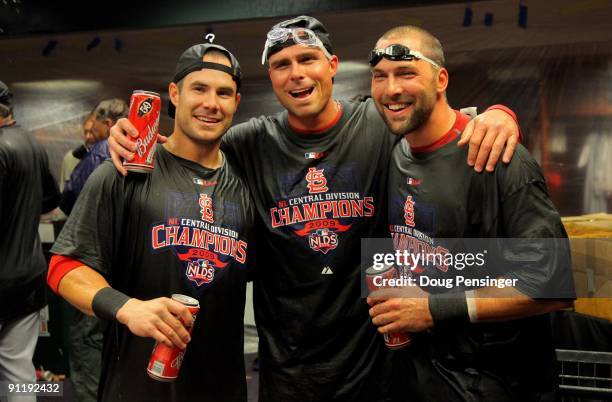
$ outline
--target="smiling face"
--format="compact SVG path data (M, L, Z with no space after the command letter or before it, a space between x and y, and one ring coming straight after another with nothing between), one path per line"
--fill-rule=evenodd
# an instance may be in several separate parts
M240 100L240 95L237 91L237 85L230 75L221 71L209 69L204 69L188 74L179 84L171 83L169 89L171 100L176 107L175 124L175 134L183 136L190 141L206 145L218 144L224 134L230 126ZM210 52L205 54L204 61L222 64L231 68L231 64L227 57L217 52Z
M371 93L377 109L389 128L394 134L403 135L418 129L427 122L437 102L444 94L448 80L446 69L442 68L435 68L425 60L399 61L392 61L384 58L372 68ZM399 38L381 39L377 44L376 48L384 48L395 43L401 44L415 50L420 50L420 43L418 39Z
M273 89L279 101L288 111L292 115L298 118L310 118L317 117L330 104L333 86L332 80L337 71L338 60L335 55L329 60L320 49L299 45L295 45L285 48L269 57L269 75Z

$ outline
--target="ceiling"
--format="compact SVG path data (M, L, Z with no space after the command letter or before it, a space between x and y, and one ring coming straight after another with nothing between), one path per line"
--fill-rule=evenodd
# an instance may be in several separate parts
M480 1L471 5L473 16L471 27L462 26L466 6L462 4L450 4L414 7L388 7L319 13L311 13L323 21L329 30L343 69L357 68L362 75L367 53L377 39L386 29L403 24L415 24L423 26L435 33L443 43L449 60L457 64L474 62L477 54L502 49L514 49L519 52L528 47L575 44L576 52L580 47L612 40L612 2L596 0L577 2L566 0L555 1L555 7L551 9L547 1L523 1L528 10L527 28L520 28L517 23L519 1ZM279 18L260 18L256 19L147 29L112 29L56 34L41 34L0 39L0 79L10 82L19 82L46 79L94 79L108 85L127 83L163 90L173 70L178 55L191 44L203 42L207 32L214 31L216 43L221 43L233 51L240 60L246 78L266 75L266 70L260 65L261 49L267 31ZM493 15L493 25L489 27L482 24L486 13ZM26 0L1 0L5 2Z
M149 0L145 3L114 0L106 0L102 3L59 0L52 1L30 0L0 0L0 37L11 37L38 34L55 34L91 30L130 29L145 29L196 24L208 24L216 22L246 20L293 15L374 8L397 7L407 7L442 4L464 3L460 0L337 0L333 1L315 0L288 1L284 0L228 0L220 1L182 0L178 2L171 2L164 0Z

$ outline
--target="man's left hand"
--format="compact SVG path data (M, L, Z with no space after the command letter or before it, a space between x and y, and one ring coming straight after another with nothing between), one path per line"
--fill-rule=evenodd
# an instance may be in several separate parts
M469 142L468 158L467 163L474 168L477 172L481 172L486 162L486 169L489 173L493 171L503 150L503 163L509 163L519 141L519 129L518 125L515 121L507 112L497 109L493 109L480 114L470 121L463 132L458 145L463 146Z

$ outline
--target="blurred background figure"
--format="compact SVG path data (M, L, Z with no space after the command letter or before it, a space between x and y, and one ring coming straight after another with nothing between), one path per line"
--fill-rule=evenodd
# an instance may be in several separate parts
M594 131L588 135L578 161L578 167L585 170L585 175L583 195L583 209L585 214L606 212L612 210L612 131L608 126L598 121L595 125Z
M71 174L74 169L86 154L89 148L94 142L92 132L93 121L90 114L88 115L83 123L83 128L82 135L83 143L77 147L66 152L62 161L59 186L60 186L60 191L63 191L65 183L69 181Z
M36 381L35 370L32 360L39 335L39 311L47 304L45 295L46 285L46 265L38 233L38 226L41 213L52 211L58 204L60 196L56 181L50 173L47 155L45 151L30 134L17 124L13 114L12 95L7 86L0 80L0 233L0 301L0 380L12 383ZM15 400L22 401L36 401L36 397L20 397Z
M128 104L124 101L116 98L101 101L93 110L90 116L84 124L85 141L85 145L91 144L88 150L74 169L71 174L63 189L60 207L65 214L69 215L87 179L91 174L103 161L109 157L108 146L106 140L108 138L110 127L112 127L119 118L126 117L129 109Z

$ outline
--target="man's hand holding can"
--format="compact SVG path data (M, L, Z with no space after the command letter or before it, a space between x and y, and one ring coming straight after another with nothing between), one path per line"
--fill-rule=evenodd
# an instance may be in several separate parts
M120 118L110 130L108 141L111 158L114 166L122 175L126 176L128 171L123 165L123 160L127 161L131 161L135 158L137 148L135 140L139 137L140 134L137 128L126 118ZM167 137L157 133L157 142L161 144L167 142Z
M117 315L118 321L127 326L133 334L143 337L149 337L170 347L176 346L181 349L185 349L190 339L190 330L193 325L194 320L187 306L177 301L166 297L143 301L138 299L132 298L118 310Z

